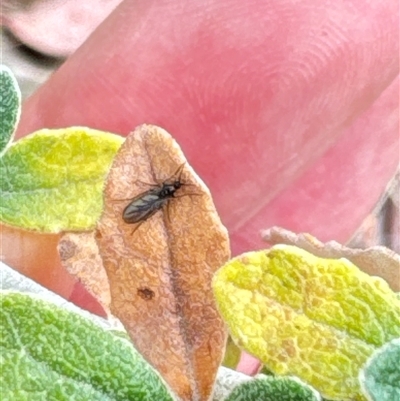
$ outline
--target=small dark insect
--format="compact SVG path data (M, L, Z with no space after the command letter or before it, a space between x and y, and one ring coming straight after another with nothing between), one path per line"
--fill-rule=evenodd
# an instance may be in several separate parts
M133 198L123 211L122 218L126 224L131 224L140 223L133 229L132 234L136 231L143 222L148 219L167 204L170 199L180 197L175 195L175 192L183 186L189 184L182 183L181 178L184 164L181 165L172 176L163 182L156 185L148 184L153 186L154 188L148 190L140 194ZM201 195L197 194L193 193L193 195ZM177 176L177 178L173 179L172 178Z
M154 291L151 290L151 289L144 287L143 288L139 288L137 289L137 293L142 299L147 300L152 300L155 295Z

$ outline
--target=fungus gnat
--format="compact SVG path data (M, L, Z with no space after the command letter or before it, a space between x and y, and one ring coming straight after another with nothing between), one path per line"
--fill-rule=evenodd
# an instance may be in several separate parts
M181 181L181 178L184 164L181 165L172 176L163 182L156 185L148 184L155 187L140 194L133 198L123 211L122 216L123 221L128 224L140 223L133 229L132 234L136 231L143 222L148 219L161 209L168 204L169 200L176 197L175 192L183 186L192 184L186 184ZM197 194L193 193L193 195L201 195ZM177 177L174 180L173 177Z

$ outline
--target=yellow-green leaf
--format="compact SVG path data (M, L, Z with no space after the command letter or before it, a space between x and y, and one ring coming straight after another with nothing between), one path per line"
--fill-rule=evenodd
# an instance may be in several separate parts
M20 140L11 146L0 161L0 186L1 190L0 217L3 222L18 227L46 232L57 232L65 230L85 230L93 228L100 215L103 206L102 191L105 178L114 157L123 141L122 137L108 133L81 127L73 127L65 129L38 131Z
M325 398L363 400L357 377L360 369L376 348L400 335L400 302L384 280L369 276L345 259L336 260L319 258L297 247L278 245L269 250L246 253L230 261L217 272L214 278L213 287L219 309L229 327L232 337L238 344L257 357L275 374L293 374L315 387Z

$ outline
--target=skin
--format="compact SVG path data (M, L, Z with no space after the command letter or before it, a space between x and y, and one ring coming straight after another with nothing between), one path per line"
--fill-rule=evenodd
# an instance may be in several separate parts
M122 0L90 0L83 3L79 0L2 0L0 11L0 21L13 35L30 48L35 50L39 53L55 57L66 57L73 53L76 48L82 44L90 34Z
M297 232L308 232L322 240L347 241L373 207L399 163L398 107L398 2L394 0L378 2L363 0L246 1L230 0L201 2L178 0L124 1L37 93L25 102L17 138L39 129L82 125L126 135L137 125L145 122L160 125L171 133L182 147L190 163L209 186L222 220L230 232L233 254L265 247L259 233L261 229L279 225Z

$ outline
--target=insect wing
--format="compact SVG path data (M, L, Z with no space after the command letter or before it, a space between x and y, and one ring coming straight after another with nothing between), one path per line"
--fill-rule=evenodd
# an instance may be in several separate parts
M136 223L145 220L151 216L155 211L161 207L159 196L158 194L159 190L152 189L141 194L132 199L132 200L125 208L122 215L124 221L129 224Z

